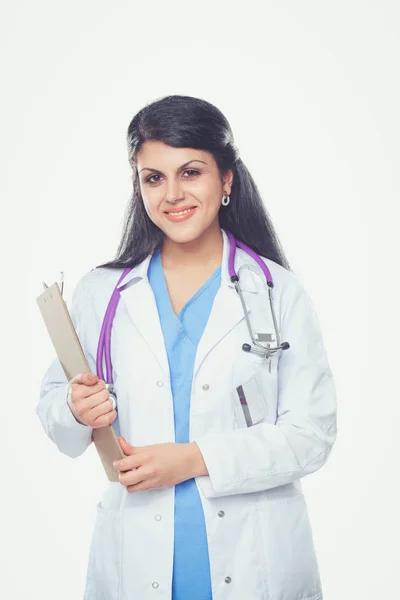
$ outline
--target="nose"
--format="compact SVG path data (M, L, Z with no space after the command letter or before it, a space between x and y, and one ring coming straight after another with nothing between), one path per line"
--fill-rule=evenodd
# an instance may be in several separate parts
M173 177L167 182L166 197L166 201L171 203L175 203L183 198L183 193L179 181L176 181Z

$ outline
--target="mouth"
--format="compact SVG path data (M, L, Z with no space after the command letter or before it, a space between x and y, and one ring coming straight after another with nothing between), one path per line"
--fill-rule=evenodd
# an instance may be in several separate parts
M164 210L165 214L176 216L186 214L190 211L195 209L196 208L198 207L194 206L189 206L187 207L183 207L178 210L179 209L175 210L165 211Z
M189 219L196 212L197 206L186 206L179 209L172 210L168 211L163 211L169 221L176 222L183 221Z

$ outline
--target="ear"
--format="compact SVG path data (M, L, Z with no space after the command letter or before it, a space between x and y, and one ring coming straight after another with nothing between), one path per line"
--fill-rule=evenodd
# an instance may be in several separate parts
M226 191L230 196L231 192L231 189L233 181L233 171L234 170L230 169L229 170L225 172L223 179L224 191Z

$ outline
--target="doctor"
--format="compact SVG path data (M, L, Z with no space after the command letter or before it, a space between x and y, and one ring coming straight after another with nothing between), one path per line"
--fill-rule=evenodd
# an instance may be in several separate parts
M120 482L109 483L99 503L89 554L85 600L320 600L323 594L301 478L319 469L326 462L336 437L336 391L315 310L299 279L289 268L254 181L238 155L229 123L216 107L203 100L185 96L167 96L144 107L131 121L128 131L129 159L133 174L133 192L116 260L92 270L80 280L74 292L71 315L93 374L81 374L68 383L57 359L44 376L37 412L45 430L61 452L76 458L91 444L92 429L113 423L126 456L115 464ZM103 379L96 376L96 358L99 335L109 299L126 267L133 267L118 284L120 298L112 325L111 349L112 373L117 404L114 410ZM268 288L262 266L242 249L237 247L233 265L239 279L242 299L229 269L230 234L256 252L269 270L275 287ZM279 339L289 344L267 357L253 349L248 319L255 337L273 347Z

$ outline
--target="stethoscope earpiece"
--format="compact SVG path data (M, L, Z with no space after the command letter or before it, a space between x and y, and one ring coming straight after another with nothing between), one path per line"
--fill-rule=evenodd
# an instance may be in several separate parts
M279 350L286 350L290 348L290 344L287 342L283 342L278 346L274 348L263 348L252 345L245 342L242 346L242 350L248 353L252 352L261 356L265 358L269 358Z

